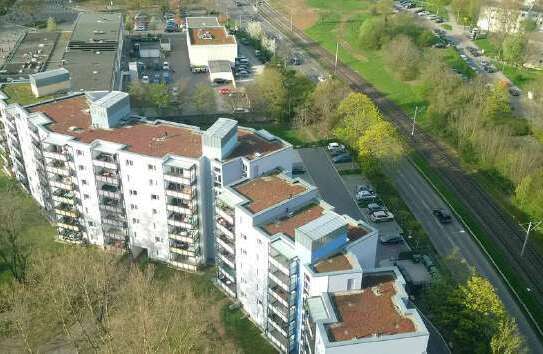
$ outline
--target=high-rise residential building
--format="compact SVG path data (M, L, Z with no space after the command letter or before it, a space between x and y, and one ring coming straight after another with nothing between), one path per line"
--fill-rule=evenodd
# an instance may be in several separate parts
M316 188L301 180L276 171L253 178L246 178L223 188L217 199L216 207L217 283L230 296L236 299L249 316L279 350L286 353L425 353L428 333L416 310L407 303L402 275L394 269L375 269L378 232L365 222L335 213L334 208L320 199ZM315 305L319 300L324 304L319 309Z
M196 127L162 121L148 121L130 118L129 96L125 93L100 91L69 96L24 107L0 99L0 112L4 129L1 135L4 166L49 214L58 229L60 239L67 242L85 242L113 250L129 250L136 255L145 250L151 259L162 261L179 268L193 271L203 264L214 261L213 208L215 189L241 178L251 178L275 169L291 170L293 153L291 145L264 131L238 127L235 120L220 119L205 132Z

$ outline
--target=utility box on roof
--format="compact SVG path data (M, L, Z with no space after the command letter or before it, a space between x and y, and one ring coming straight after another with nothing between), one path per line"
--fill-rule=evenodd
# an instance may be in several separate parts
M32 92L36 97L40 97L49 95L60 92L66 92L70 90L71 86L70 74L67 69L62 68L29 75L29 78Z
M99 92L94 96L88 94L87 96L91 102L90 103L90 110L92 122L92 126L95 128L104 129L108 129L113 128L119 125L123 119L127 119L130 115L130 103L129 96L127 93L119 91L113 91L103 94Z

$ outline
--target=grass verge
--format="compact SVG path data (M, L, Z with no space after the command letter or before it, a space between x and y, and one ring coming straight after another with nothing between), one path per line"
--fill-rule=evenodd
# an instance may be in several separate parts
M259 329L247 319L244 313L238 309L233 310L229 309L229 305L224 305L221 311L221 314L227 336L234 338L236 343L244 353L252 353L257 352L260 354L275 354L277 352L263 337Z

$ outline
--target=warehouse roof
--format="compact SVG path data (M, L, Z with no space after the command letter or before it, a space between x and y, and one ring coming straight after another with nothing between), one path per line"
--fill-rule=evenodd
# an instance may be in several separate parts
M188 17L187 19L186 17L187 27L190 28L198 28L217 27L221 27L221 26L218 21L217 17Z
M85 42L108 41L117 41L118 39L122 18L122 14L118 13L100 13L84 12L79 15L70 42Z

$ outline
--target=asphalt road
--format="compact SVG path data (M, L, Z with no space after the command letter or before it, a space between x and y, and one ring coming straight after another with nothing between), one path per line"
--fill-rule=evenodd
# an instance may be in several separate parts
M311 178L319 189L321 195L324 200L335 207L336 212L340 214L346 214L356 219L363 219L361 211L349 193L340 176L332 164L326 152L323 149L308 148L298 150L301 157Z
M428 234L432 243L437 251L442 256L450 255L454 250L458 250L458 255L465 259L468 264L475 268L477 272L489 280L495 288L497 293L511 316L516 319L521 332L524 336L532 353L543 353L543 346L518 305L499 275L484 255L479 247L469 233L465 231L461 224L456 219L450 225L441 225L433 215L432 210L436 208L442 208L447 209L446 205L429 184L408 161L402 161L399 167L393 171L396 186L402 198Z

